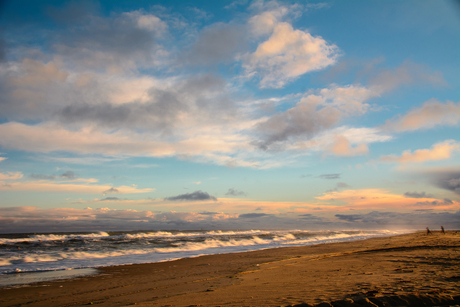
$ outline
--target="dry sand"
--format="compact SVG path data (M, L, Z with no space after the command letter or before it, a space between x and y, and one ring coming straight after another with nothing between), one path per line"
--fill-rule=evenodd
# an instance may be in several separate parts
M300 247L281 248L250 252L207 256L160 263L120 266L101 268L99 275L61 281L47 282L19 287L0 287L0 306L80 306L87 305L110 306L297 306L460 306L460 232L434 233L430 235L420 232L400 236L368 239L368 240Z

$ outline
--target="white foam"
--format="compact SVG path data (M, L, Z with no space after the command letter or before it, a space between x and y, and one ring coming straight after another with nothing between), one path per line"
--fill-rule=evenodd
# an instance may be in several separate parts
M116 265L139 263L157 262L202 255L239 252L279 247L307 245L364 239L377 236L383 236L407 233L408 231L330 231L310 232L298 230L290 231L272 231L252 230L250 231L216 231L183 233L161 232L150 232L131 234L124 234L110 237L107 233L96 233L81 235L43 235L49 240L53 240L58 237L67 239L76 237L83 238L117 238L123 241L123 247L109 242L94 242L91 249L86 248L46 249L39 246L23 250L6 252L0 257L0 273L9 273L17 270L29 272ZM179 240L170 240L171 246L161 247L155 244L133 244L124 240L130 238L155 238L160 236L164 239L175 238Z
M6 286L21 285L38 282L52 281L53 280L67 279L85 276L96 274L98 270L90 268L85 268L87 269L68 270L52 271L42 272L24 273L16 272L16 274L12 274L0 275L0 286Z
M98 239L108 237L110 235L106 232L96 232L98 233L80 234L49 234L35 235L25 238L0 238L0 244L12 244L25 242L30 243L37 243L51 241L65 241L74 239L78 239L82 240L87 239Z

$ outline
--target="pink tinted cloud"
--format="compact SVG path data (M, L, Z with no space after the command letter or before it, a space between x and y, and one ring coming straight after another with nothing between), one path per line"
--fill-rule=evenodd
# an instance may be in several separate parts
M445 103L440 102L435 99L431 99L418 108L414 108L405 114L390 120L387 120L382 129L397 132L413 131L421 129L429 129L438 126L455 126L459 124L460 120L460 102L454 103L456 102L448 101Z
M10 172L6 173L0 173L0 180L15 180L19 179L23 177L23 174L19 172Z
M8 182L8 184L0 185L0 191L22 191L45 192L71 193L82 194L103 194L115 188L108 185L82 184L54 182L42 180L40 181L11 182ZM140 189L134 186L120 186L116 187L117 193L124 194L132 194L153 192L156 189L150 188Z

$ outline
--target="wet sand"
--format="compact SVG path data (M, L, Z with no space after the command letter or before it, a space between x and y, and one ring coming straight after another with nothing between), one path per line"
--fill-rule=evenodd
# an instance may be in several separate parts
M0 287L0 306L84 306L89 305L108 306L314 306L460 306L460 232L435 232L428 236L423 232L411 234L358 241L310 246L281 248L250 252L205 256L160 263L118 266L101 268L99 275L21 286Z

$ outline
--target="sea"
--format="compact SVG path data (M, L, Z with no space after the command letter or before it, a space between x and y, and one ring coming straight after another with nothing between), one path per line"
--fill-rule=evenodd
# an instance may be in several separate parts
M368 238L397 235L410 232L409 231L381 230L308 231L304 230L259 230L203 231L139 231L115 232L59 233L11 234L0 234L0 287L8 286L21 285L37 282L71 278L87 275L97 274L97 267L145 263L152 263L205 255L242 252L273 248L299 246L367 239Z

